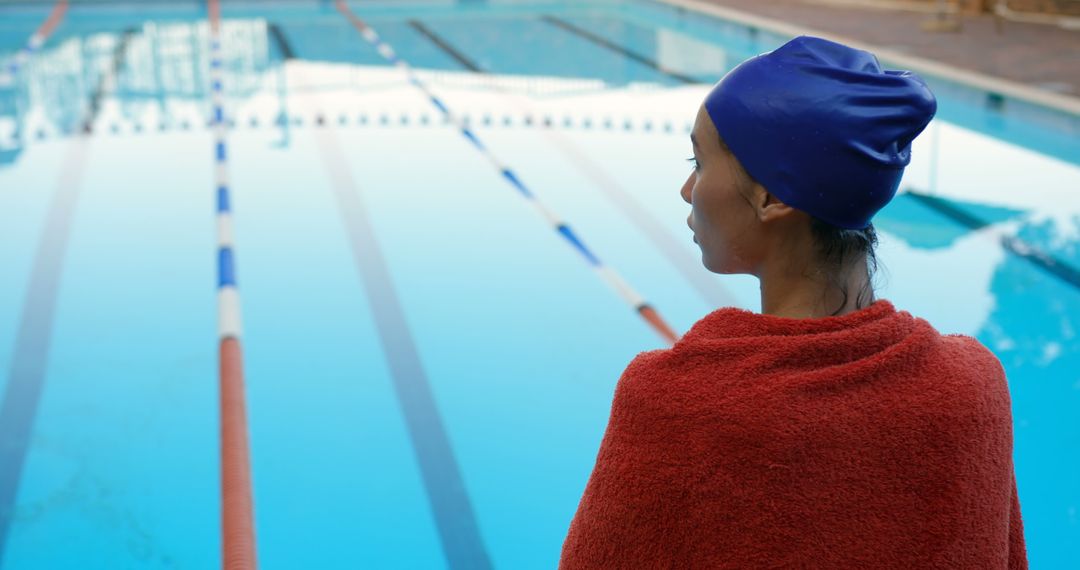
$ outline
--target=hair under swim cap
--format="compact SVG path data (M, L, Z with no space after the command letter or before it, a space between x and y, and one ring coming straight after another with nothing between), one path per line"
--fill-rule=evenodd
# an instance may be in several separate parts
M873 54L820 38L800 36L773 51L746 60L723 77L705 99L705 108L725 143L749 174L784 203L844 229L861 229L869 225L872 217L895 196L904 168L910 163L910 142L926 127L936 112L936 100L924 81L911 71L883 70Z

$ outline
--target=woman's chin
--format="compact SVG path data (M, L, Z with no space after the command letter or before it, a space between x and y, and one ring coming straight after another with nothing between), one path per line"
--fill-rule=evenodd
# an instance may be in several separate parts
M708 271L719 274L724 274L723 267L718 264L707 255L703 249L702 252L702 264Z
M711 257L702 249L702 264L707 270L713 273L723 275L729 275L742 273L746 272L733 265L727 260L719 260Z

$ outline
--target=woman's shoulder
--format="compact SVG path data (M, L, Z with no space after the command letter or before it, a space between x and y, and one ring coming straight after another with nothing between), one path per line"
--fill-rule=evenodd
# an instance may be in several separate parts
M965 334L941 334L939 340L941 362L950 364L956 369L973 373L981 373L984 377L996 380L1005 378L1005 370L998 356L991 350L977 339Z
M920 317L913 317L919 326L925 330L927 335L933 338L935 364L942 367L972 370L981 370L988 373L996 373L1004 375L1004 369L997 355L989 348L976 338L968 334L958 333L943 333L927 320Z
M922 381L920 389L937 399L942 409L952 414L975 418L997 418L1005 422L1011 415L1011 397L1005 370L997 355L976 338L968 334L942 333L926 320L915 317L927 340L918 369L918 375Z

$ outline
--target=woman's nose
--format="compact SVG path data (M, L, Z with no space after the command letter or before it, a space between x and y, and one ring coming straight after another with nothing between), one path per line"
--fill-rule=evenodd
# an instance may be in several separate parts
M681 189L680 194L684 201L689 204L691 203L693 182L694 180L694 175L692 172L687 178L683 185Z

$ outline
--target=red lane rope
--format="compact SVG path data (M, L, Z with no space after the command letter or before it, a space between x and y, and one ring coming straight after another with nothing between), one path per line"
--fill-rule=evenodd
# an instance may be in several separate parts
M223 338L220 345L221 471L222 512L222 567L227 570L244 570L257 568L256 559L251 472L249 461L247 428L241 348L238 338Z
M211 92L215 131L216 187L218 195L219 317L220 335L219 360L222 566L225 570L254 570L257 566L253 509L253 496L241 345L239 302L236 286L231 225L231 211L227 176L226 125L224 118L222 84L223 66L220 35L220 5L218 0L209 0L210 31L210 64Z
M68 0L59 0L55 6L47 19L38 29L37 33L43 39L48 37L60 22L65 14L69 6Z

